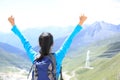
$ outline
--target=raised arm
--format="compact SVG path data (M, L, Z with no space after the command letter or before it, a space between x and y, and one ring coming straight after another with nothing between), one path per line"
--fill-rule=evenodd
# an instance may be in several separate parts
M8 20L12 26L12 29L10 30L12 30L14 34L16 34L21 41L27 53L27 54L32 62L33 62L37 53L33 50L31 44L30 46L29 40L28 42L19 30L15 24L14 18L12 16L8 18Z
M63 58L64 60L65 55L70 47L71 43L72 43L73 39L78 32L82 29L82 25L87 18L86 16L82 15L81 15L79 19L79 23L78 24L73 31L68 37L65 41L61 47L56 53L56 59L58 63L58 65L61 65Z

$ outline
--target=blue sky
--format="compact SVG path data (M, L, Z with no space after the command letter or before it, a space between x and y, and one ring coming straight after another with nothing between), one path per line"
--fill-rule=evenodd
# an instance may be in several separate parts
M13 15L15 17L16 25L22 30L24 30L28 28L39 27L53 26L60 27L66 27L71 25L74 26L78 23L79 19L79 15L83 13L88 17L87 22L86 20L85 24L90 24L96 21L103 21L108 22L114 24L120 24L120 0L0 0L0 32L10 32L11 26L7 20L7 18L11 15Z

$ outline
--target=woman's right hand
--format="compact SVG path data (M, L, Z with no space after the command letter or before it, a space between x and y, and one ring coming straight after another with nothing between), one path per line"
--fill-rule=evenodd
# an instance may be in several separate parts
M82 25L87 18L84 14L80 16L79 21L79 25Z
M11 15L8 19L8 20L13 27L15 24L14 19Z

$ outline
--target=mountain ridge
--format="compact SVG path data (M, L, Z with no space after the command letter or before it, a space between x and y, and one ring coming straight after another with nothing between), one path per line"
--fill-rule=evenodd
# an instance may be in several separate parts
M80 31L75 37L71 46L70 50L72 49L76 49L74 48L79 47L90 44L97 41L106 39L112 36L119 35L120 35L120 25L116 25L104 22L105 21L100 21L102 22L95 22L89 25L83 25L83 30ZM29 29L25 31L22 31L22 32L27 39L35 50L37 51L41 50L39 48L38 41L39 33L40 35L41 31L48 31L52 33L54 35L52 36L56 36L58 35L59 37L54 37L54 43L53 50L53 51L57 51L63 43L66 38L71 32L74 28L72 25L70 28L64 28L66 29L60 28L62 29L61 31L63 32L58 31L60 30L56 28L58 27L50 28L51 29L45 28L40 29L42 30L35 28ZM15 35L11 33L9 34L4 34L0 41L1 42L5 44L8 44L21 50L24 52L25 52L25 51L22 44L21 43L18 37ZM6 48L4 47L5 49L9 51L7 47ZM61 33L62 33L61 36L59 36L60 34ZM0 46L3 47L3 45ZM9 47L10 49L10 46Z

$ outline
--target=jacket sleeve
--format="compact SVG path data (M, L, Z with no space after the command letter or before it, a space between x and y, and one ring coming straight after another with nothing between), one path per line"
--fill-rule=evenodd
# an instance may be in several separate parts
M60 49L56 52L56 60L58 65L61 65L62 61L65 56L65 55L70 47L71 44L73 39L78 32L83 28L78 24L73 31L68 37L69 38L66 38L65 42L63 44Z
M12 30L14 34L16 34L21 41L23 45L25 50L26 50L27 54L32 62L34 61L36 54L37 56L37 52L35 52L32 48L32 47L29 42L29 40L28 42L19 30L16 25L14 25L11 30Z

